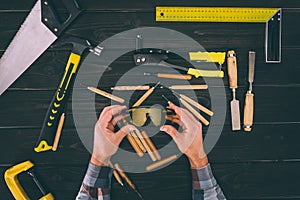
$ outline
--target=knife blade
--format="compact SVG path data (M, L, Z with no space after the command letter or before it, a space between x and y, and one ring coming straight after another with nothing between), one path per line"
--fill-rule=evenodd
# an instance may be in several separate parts
M63 0L63 2L70 13L70 14L66 21L61 23L55 15L55 11L50 0L38 0L32 9L19 30L11 42L0 60L0 96L19 76L31 66L34 61L38 59L43 52L52 44L69 24L77 17L80 12L76 0Z

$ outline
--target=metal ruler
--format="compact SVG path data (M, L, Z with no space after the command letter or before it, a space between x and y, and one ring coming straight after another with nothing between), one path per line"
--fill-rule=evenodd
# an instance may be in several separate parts
M266 62L274 62L276 63L281 62L281 16L281 8L256 8L234 7L169 7L165 7L157 6L156 9L156 21L161 22L227 22L250 23L266 23L266 40L265 44L266 50Z

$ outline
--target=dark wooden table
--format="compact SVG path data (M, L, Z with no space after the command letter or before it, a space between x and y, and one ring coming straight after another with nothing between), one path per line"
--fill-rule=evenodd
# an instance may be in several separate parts
M229 106L224 127L217 144L209 154L209 158L216 177L228 199L300 199L300 161L299 131L300 127L299 107L300 87L300 63L299 58L300 42L299 35L300 1L293 0L281 1L274 0L262 1L222 1L218 0L208 1L143 1L105 1L77 0L83 11L79 18L64 33L84 37L99 43L113 35L133 28L149 26L170 28L181 32L196 40L208 51L226 51L233 48L238 54L239 86L237 94L242 111L245 93L248 87L247 77L248 69L248 50L256 51L256 62L254 87L255 99L255 114L253 131L249 133L231 131ZM71 100L68 105L66 121L59 147L57 152L34 153L33 148L37 140L46 111L64 70L64 66L69 52L67 48L49 48L0 98L0 169L2 176L6 168L26 160L33 161L42 181L57 199L74 199L82 181L90 155L79 139L73 122ZM217 23L155 23L155 7L159 5L234 7L283 7L282 36L282 62L278 64L266 64L264 60L264 24ZM171 165L159 171L141 174L129 174L146 200L159 199L190 199L191 192L190 171L186 158L182 157ZM2 55L36 0L19 1L14 0L0 2L0 54ZM134 194L127 194L113 179L112 186L112 199L134 199ZM115 77L120 76L115 69L103 76L108 80L100 86L108 92ZM38 196L37 188L31 186L31 179L21 174L20 179L29 194ZM1 199L13 199L2 177L0 183ZM131 56L126 56L115 64L128 69L134 65ZM227 72L223 80L226 90L228 107L232 92L228 88ZM99 108L109 105L110 101L99 97L96 104ZM223 70L228 70L224 64ZM158 139L157 143L163 142Z

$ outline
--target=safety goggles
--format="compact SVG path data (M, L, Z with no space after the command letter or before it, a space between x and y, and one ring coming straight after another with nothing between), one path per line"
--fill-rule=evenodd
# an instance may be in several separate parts
M144 126L150 123L150 121L156 126L160 126L165 124L167 114L168 115L175 115L175 114L174 110L167 108L165 109L161 107L156 107L154 106L150 107L146 107L142 106L140 107L135 107L128 110L130 114L131 118L131 123L137 126Z

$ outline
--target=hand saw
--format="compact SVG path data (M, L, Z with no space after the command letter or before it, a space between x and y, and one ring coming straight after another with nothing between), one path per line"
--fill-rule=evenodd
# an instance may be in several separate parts
M62 0L62 1L69 13L68 18L64 21L59 20L56 12L52 4L52 0L38 0L27 17L0 60L0 95L41 55L58 37L75 18L79 15L80 11L76 0Z

